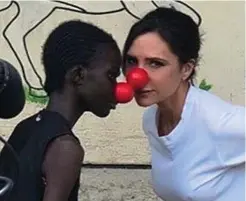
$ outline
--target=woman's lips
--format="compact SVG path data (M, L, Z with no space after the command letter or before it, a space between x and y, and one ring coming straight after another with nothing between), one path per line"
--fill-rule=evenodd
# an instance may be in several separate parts
M136 91L136 95L140 96L138 95L142 96L140 95L146 95L154 91L155 90L147 89L144 89Z

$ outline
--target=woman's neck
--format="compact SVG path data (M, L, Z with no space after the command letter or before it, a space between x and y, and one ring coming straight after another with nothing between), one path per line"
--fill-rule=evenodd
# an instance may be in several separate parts
M180 85L180 86L173 95L166 100L162 102L158 103L158 127L162 130L164 130L159 127L164 127L166 126L170 128L174 128L178 123L180 121L183 109L188 91L190 86L188 85L190 84L182 84L184 85Z

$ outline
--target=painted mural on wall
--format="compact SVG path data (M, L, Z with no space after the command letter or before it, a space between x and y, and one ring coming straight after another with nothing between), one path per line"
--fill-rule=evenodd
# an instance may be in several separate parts
M137 20L148 11L157 7L164 6L187 12L192 16L200 27L202 20L199 14L189 5L180 1L168 1L121 1L107 2L99 1L93 4L83 1L35 1L31 2L15 1L0 1L0 17L3 27L1 27L2 35L0 44L5 43L16 60L22 75L26 89L27 100L33 102L38 102L44 105L47 101L47 97L43 90L43 78L41 74L41 70L37 68L36 63L40 63L40 61L34 61L40 59L40 56L32 56L35 55L40 55L40 52L32 52L29 47L33 40L29 39L35 35L43 24L49 23L51 18L58 12L64 12L64 16L76 13L76 17L82 20L86 17L93 16L93 20L97 21L102 16L107 16L109 20L112 16L117 17L117 14L132 18L132 20ZM200 83L200 87L208 91L212 86L208 84L204 80ZM11 10L10 15L4 14ZM33 75L35 77L36 83L33 82ZM9 36L14 34L16 36L14 37ZM123 26L120 22L118 26ZM21 26L21 31L17 28ZM39 44L40 48L43 44ZM31 8L35 5L34 9Z

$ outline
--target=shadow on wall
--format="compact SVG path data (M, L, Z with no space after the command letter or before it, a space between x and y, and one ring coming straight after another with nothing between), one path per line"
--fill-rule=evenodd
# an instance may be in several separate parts
M23 20L23 23L27 23L31 24L31 28L25 31L25 33L22 37L23 49L22 51L19 44L18 49L14 47L18 47L14 43L6 33L12 29L16 20L20 18L20 15L23 15L23 9L24 5L20 2L16 1L3 1L0 5L6 5L2 8L0 8L0 13L9 9L13 6L17 9L9 22L3 30L2 34L7 43L18 62L21 68L21 73L23 78L25 82L25 86L26 96L27 101L44 105L48 102L48 98L46 94L43 89L43 80L34 64L33 60L31 58L28 48L28 37L32 33L51 16L54 12L58 10L63 11L67 11L81 14L86 15L96 15L100 16L105 15L109 15L115 13L120 13L124 12L137 20L141 17L146 10L141 10L143 7L136 5L142 2L135 2L123 1L115 2L115 7L108 10L102 9L101 12L87 9L84 2L79 2L75 1L71 3L63 1L49 1L48 3L49 5L45 11L45 14L41 14L38 18L32 19L28 18L28 21ZM153 9L161 6L170 7L177 10L185 10L190 13L193 18L196 18L197 24L199 27L202 21L201 17L198 12L194 10L191 6L181 1L171 0L158 2L156 1L148 1L144 7L148 7L148 9ZM39 82L40 87L36 87L31 83L31 79L26 72L31 70L34 74ZM212 86L208 84L203 79L199 86L201 89L209 90ZM23 60L20 55L20 51L25 54L25 56L31 68L24 67Z

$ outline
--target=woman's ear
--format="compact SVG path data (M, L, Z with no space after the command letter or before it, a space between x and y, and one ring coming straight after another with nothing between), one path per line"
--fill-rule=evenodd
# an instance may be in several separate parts
M71 84L72 83L74 85L79 86L84 84L85 78L87 74L87 70L81 66L76 66L74 67L70 70L68 72L66 76L66 80L67 78Z
M189 78L193 72L195 67L195 60L193 59L183 65L181 70L182 72L182 80L184 81L188 79L189 79Z

